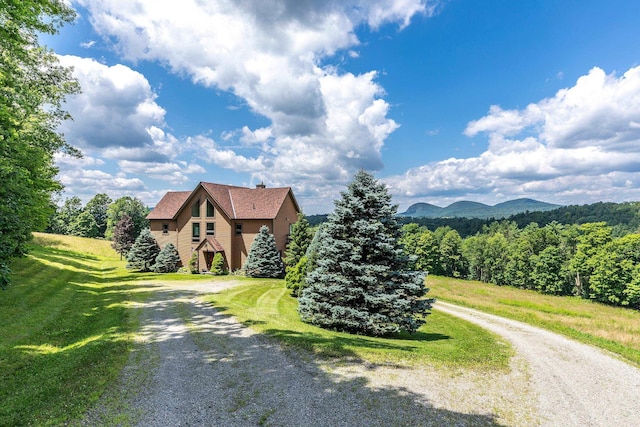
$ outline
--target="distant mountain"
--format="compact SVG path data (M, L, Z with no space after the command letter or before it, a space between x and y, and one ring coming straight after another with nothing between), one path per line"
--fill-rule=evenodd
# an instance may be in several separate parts
M412 205L404 212L399 214L399 216L412 217L439 218L479 218L483 219L494 218L506 218L513 215L526 212L545 211L556 209L562 206L538 201L531 199L522 198L505 202L491 206L477 202L467 201L460 201L443 208L427 203L417 203Z

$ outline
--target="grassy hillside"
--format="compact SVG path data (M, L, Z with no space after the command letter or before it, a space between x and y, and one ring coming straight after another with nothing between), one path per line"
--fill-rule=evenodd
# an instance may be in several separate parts
M96 400L105 385L117 375L127 359L136 320L130 309L127 279L129 275L123 268L124 264L110 248L108 242L65 236L37 235L31 254L13 263L13 284L0 293L0 312L2 316L0 329L0 425L58 425L84 411L87 405Z
M508 287L502 287L486 283L433 276L427 278L427 286L431 288L430 294L440 300L478 309L482 311L521 321L553 331L616 353L640 367L640 311L609 306L574 297L564 297L540 294L536 292Z

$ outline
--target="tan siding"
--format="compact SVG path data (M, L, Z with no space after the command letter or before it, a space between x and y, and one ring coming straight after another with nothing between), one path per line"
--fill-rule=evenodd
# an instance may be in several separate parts
M177 225L175 221L167 220L150 220L150 229L153 236L156 240L160 248L162 248L168 243L172 243L177 249L178 245L178 238ZM166 234L163 233L163 224L168 224L169 228L169 232Z
M297 214L298 212L292 199L291 194L288 194L283 203L274 221L274 229L273 233L276 240L276 248L284 255L286 250L287 240L289 236L291 224L297 222Z

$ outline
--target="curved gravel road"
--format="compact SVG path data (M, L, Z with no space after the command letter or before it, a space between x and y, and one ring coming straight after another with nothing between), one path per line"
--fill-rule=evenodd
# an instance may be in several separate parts
M176 282L165 286L147 285L153 294L142 309L140 341L118 384L101 397L99 405L87 414L81 425L200 426L525 426L535 425L582 426L637 426L640 419L640 371L594 349L526 325L439 302L439 309L474 322L503 336L512 342L518 353L512 360L510 371L494 373L450 371L428 367L371 366L360 361L332 363L280 348L273 340L255 333L201 301L201 295L237 285L232 281L193 284Z
M467 320L508 339L529 364L531 381L534 390L539 397L539 406L543 425L554 426L640 426L640 370L623 362L606 352L548 331L519 322L438 301L437 306L439 310Z

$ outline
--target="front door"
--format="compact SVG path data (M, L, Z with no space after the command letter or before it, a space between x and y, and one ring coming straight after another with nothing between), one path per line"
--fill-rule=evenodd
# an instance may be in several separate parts
M215 252L204 251L204 255L206 263L206 269L209 271L211 269L212 261L215 255Z

